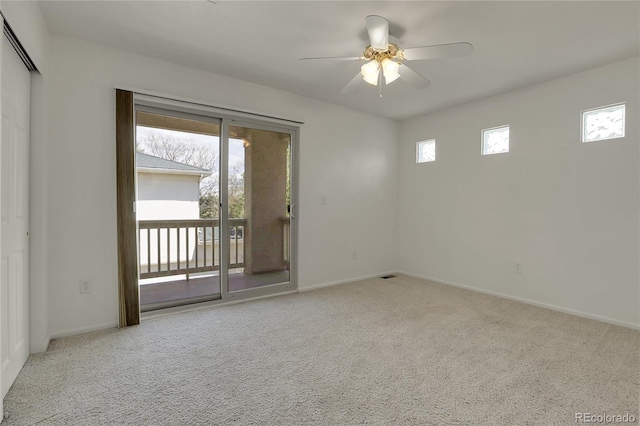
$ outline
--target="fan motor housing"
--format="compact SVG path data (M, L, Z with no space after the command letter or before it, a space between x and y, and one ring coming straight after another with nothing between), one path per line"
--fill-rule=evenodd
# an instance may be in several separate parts
M398 45L390 43L386 51L381 52L376 50L370 46L365 49L363 55L366 59L371 60L375 60L381 63L385 59L395 58L400 50Z

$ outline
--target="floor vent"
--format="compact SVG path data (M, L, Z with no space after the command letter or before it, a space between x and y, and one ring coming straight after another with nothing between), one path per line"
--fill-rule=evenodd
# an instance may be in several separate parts
M387 279L395 278L397 276L395 275L387 275L385 276L379 277L386 280Z

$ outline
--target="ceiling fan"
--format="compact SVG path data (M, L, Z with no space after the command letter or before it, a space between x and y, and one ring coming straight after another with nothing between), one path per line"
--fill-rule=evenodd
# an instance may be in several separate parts
M467 42L433 45L403 49L396 44L390 42L389 23L386 18L376 15L369 15L365 19L370 45L364 49L363 56L351 57L330 57L300 58L300 60L333 60L356 61L368 61L361 68L360 72L340 91L345 93L351 90L360 83L361 78L367 83L378 87L380 98L382 95L383 79L386 86L399 78L409 83L418 89L424 89L430 85L430 81L410 68L404 61L423 60L450 57L462 57L470 55L474 50L473 45Z

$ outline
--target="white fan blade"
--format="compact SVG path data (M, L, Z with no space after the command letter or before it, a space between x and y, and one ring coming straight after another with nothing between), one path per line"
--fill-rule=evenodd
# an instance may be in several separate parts
M402 63L398 70L401 79L409 83L418 89L424 89L431 85L430 81L407 66L406 64Z
M377 51L385 51L388 49L389 39L389 22L383 17L375 15L369 15L365 19L371 45L372 48Z
M297 60L329 60L348 61L362 61L367 60L366 58L362 57L311 57L309 58L300 58Z
M450 57L463 57L471 55L474 50L473 44L463 42L461 43L455 43L435 45L405 49L398 52L398 56L400 59L413 60L423 60Z
M341 91L342 94L347 93L352 91L356 88L360 86L364 81L361 73L359 72Z

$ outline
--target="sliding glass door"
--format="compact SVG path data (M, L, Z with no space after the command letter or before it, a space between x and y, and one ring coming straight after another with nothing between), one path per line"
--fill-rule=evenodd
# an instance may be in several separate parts
M227 291L232 297L236 294L261 295L281 287L285 289L291 288L291 231L292 207L294 215L295 206L292 202L291 170L292 164L292 133L284 130L248 124L224 124L227 153L227 176L226 189L228 221L228 243L230 248L227 281Z
M141 310L145 311L184 304L221 299L220 258L221 247L220 240L220 120L212 118L153 108L138 107L136 113L136 169L137 191L136 213L138 225L139 290Z
M295 263L292 258L294 251L295 186L293 182L295 129L250 122L241 122L183 110L136 104L136 214L138 230L138 260L140 307L143 312L189 304L230 300L261 296L295 289Z

